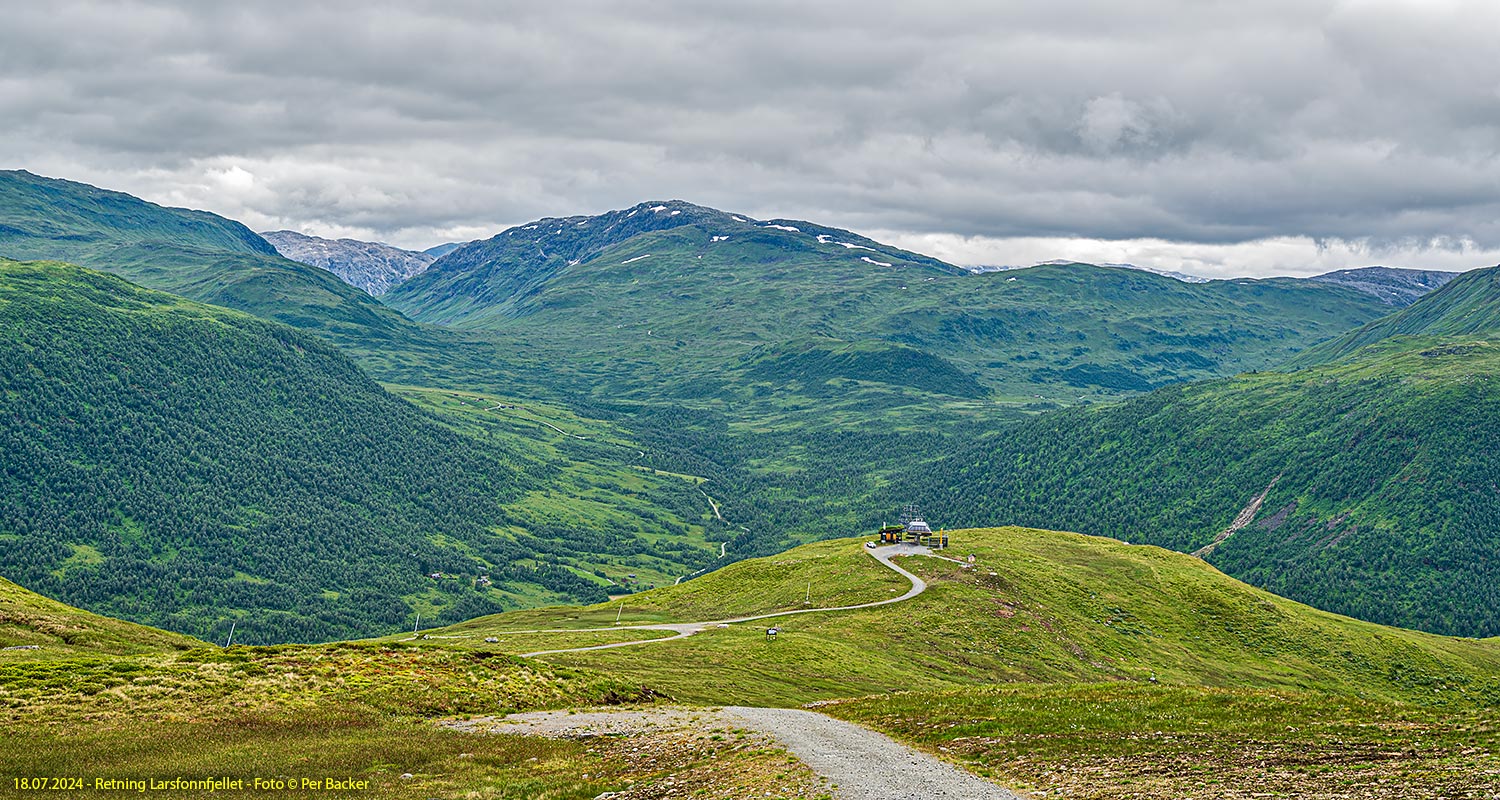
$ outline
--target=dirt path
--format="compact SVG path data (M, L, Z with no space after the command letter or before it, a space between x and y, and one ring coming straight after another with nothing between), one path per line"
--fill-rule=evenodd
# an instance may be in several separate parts
M488 718L442 723L464 731L576 738L596 736L646 735L685 728L707 733L748 728L771 738L833 785L832 796L841 800L1021 800L1020 796L938 759L855 724L799 709L736 707L697 709L664 707L622 711L534 712L511 715L502 719Z
M521 654L528 657L636 646L684 638L712 626L728 625L803 614L856 610L887 605L912 599L926 590L927 585L922 579L894 564L891 559L896 556L932 555L929 548L908 544L899 544L864 551L879 562L912 582L912 587L901 596L868 603L845 606L793 610L741 617L695 622L613 626L605 628L511 631L505 633L570 633L612 630L657 630L674 632L678 635L652 639L621 642L591 646L539 651Z
M725 521L721 513L718 505L711 496L704 492L700 488L700 492L707 499L711 507L716 518L721 522Z

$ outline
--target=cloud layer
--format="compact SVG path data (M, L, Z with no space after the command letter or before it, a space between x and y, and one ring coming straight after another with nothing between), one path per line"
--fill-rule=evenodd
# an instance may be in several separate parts
M536 217L601 211L670 196L760 216L796 216L870 232L969 263L1011 263L1097 251L1167 267L1226 274L1305 272L1378 261L1400 266L1481 266L1500 254L1500 61L1492 57L1500 6L1478 2L960 2L921 12L913 3L851 2L798 3L582 2L564 4L259 2L247 4L0 1L0 163L227 214L260 229L284 227L419 246L478 236Z

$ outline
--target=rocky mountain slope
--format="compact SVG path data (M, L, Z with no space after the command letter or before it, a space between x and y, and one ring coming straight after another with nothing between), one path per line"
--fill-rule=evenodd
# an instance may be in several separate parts
M1440 271L1405 269L1373 266L1362 268L1341 270L1312 277L1310 280L1344 286L1373 294L1392 306L1403 307L1410 305L1423 296L1443 286L1457 277L1459 273Z
M332 240L285 230L261 233L261 236L282 255L292 260L329 270L346 282L374 296L382 295L393 286L423 272L436 259L435 255L405 250L380 243L367 242L344 238Z

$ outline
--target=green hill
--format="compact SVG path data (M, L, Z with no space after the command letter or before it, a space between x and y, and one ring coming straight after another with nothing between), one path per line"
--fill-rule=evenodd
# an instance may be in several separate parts
M1293 368L1319 365L1342 359L1369 345L1398 337L1431 336L1484 336L1500 331L1500 266L1466 272L1409 307L1320 345L1292 359L1287 366Z
M134 655L203 647L203 642L190 637L89 613L34 593L4 579L0 579L0 646L5 661L26 660L45 660L95 655Z
M480 396L411 391L421 408L382 389L333 347L291 328L134 286L117 277L66 264L0 262L0 453L0 568L24 586L92 610L222 641L236 619L236 639L249 643L325 639L400 629L416 617L457 620L507 607L568 599L601 599L628 572L640 572L642 584L689 572L718 554L703 537L720 527L693 481L629 467L637 449L604 427L533 405L523 407ZM557 433L561 425L590 434Z
M269 243L239 223L206 212L163 207L132 196L70 181L43 177L23 171L0 171L0 257L16 260L51 260L68 262L116 273L138 284L311 330L339 341L387 340L406 334L412 325L327 271L281 257Z
M706 630L688 638L607 650L547 655L547 662L605 669L690 702L791 705L817 700L910 689L938 690L1010 683L1074 684L1092 682L1270 688L1396 699L1439 696L1500 703L1500 642L1456 639L1377 625L1314 609L1233 580L1199 559L1150 546L1128 545L1106 538L1019 528L951 530L952 554L977 556L974 570L934 558L910 557L898 562L928 582L928 591L903 603L869 609L801 615ZM738 563L683 584L647 592L620 605L511 612L428 633L446 646L481 647L478 636L500 637L502 649L549 648L547 636L506 631L611 626L618 613L623 622L691 621L888 599L910 586L864 553L863 539L840 539L808 545L775 556ZM763 627L774 623L782 627L776 643L766 642ZM562 647L585 645L579 633Z
M427 638L304 646L209 648L145 657L93 658L44 664L0 664L0 727L18 744L11 760L18 775L55 775L90 767L114 776L211 775L344 776L366 780L374 797L487 790L500 796L594 797L610 792L655 796L701 788L761 796L785 787L796 760L738 731L697 730L554 741L520 736L474 736L432 723L512 711L661 701L709 705L748 702L787 706L815 700L823 712L862 722L1017 789L1085 797L1219 797L1225 792L1306 796L1381 796L1393 790L1432 796L1476 796L1495 773L1495 709L1500 706L1500 642L1452 639L1375 625L1321 612L1236 582L1196 559L1154 548L1067 533L1005 528L951 532L955 554L974 553L975 569L922 556L902 559L930 588L899 605L781 617L782 633L770 642L757 622L709 628L690 637L610 650L518 658L511 653L635 638L642 634L612 621L690 620L890 598L910 584L866 556L860 538L821 542L638 596L625 605L553 608L503 614L425 633ZM521 632L544 628L597 628L600 632Z
M1145 272L1070 264L978 275L844 231L795 220L760 221L672 200L594 216L539 220L455 250L382 298L415 319L522 340L528 357L553 366L594 398L689 401L705 407L767 409L780 397L923 405L925 392L962 397L988 396L1013 403L1123 396L1161 385L1265 367L1382 314L1390 308L1373 295L1324 283L1287 279L1218 281L1193 285ZM893 362L921 358L933 385L908 386L891 380ZM797 363L787 372L767 367L784 350ZM805 357L810 340L827 352Z
M1492 483L1500 470L1500 346L1483 340L1402 338L1367 348L1350 360L1288 373L1262 373L1165 389L1106 408L1069 410L1041 416L903 474L891 496L920 499L933 518L958 526L996 517L1039 526L1072 528L1191 552L1204 548L1207 560L1236 577L1315 606L1375 621L1451 634L1500 635L1500 505ZM1441 301L1441 291L1411 308Z

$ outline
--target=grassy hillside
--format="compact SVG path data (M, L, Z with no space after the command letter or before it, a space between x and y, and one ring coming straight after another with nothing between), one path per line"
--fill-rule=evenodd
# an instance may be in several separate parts
M1292 359L1287 366L1293 368L1321 365L1342 359L1369 345L1399 337L1446 336L1474 337L1492 334L1500 330L1500 266L1464 273L1411 306L1338 337Z
M0 654L0 659L7 663L38 661L94 655L132 655L192 649L204 645L200 641L186 636L89 613L26 590L0 577Z
M1211 545L1207 559L1232 575L1312 605L1370 620L1453 634L1493 636L1500 632L1500 567L1492 556L1500 542L1500 505L1491 484L1500 470L1500 387L1492 377L1500 368L1500 347L1482 340L1407 338L1367 349L1353 360L1289 373L1263 373L1162 390L1109 408L1069 410L1039 417L945 458L912 469L893 487L892 496L919 498L934 519L959 526L997 517L1027 524L1074 528L1190 552Z
M239 223L205 212L163 207L132 196L66 180L41 177L24 171L0 171L0 257L16 260L60 260L112 272L144 286L235 309L317 332L340 342L384 340L410 335L411 323L327 271L281 257L269 243Z
M814 704L818 710L869 725L1016 789L1072 797L1217 798L1228 796L1379 797L1394 789L1415 796L1483 797L1500 779L1500 640L1454 639L1376 625L1309 608L1235 581L1195 558L1152 547L1066 533L1003 528L953 531L954 555L976 554L976 569L918 556L900 562L929 582L929 591L903 604L868 610L784 617L776 641L767 641L760 623L710 629L686 639L609 650L544 656L543 662L603 668L646 683L686 703ZM696 619L803 605L790 591L767 603L767 580L788 588L811 581L814 606L890 596L858 539L830 541L727 569L635 599L651 604L636 612L627 603L623 620ZM430 648L544 649L615 641L622 633L562 634L549 646L544 635L506 635L550 622L563 627L611 626L613 607L537 610L486 618L434 633Z
M97 794L146 791L126 782L214 779L244 780L242 786L220 786L217 793L268 792L291 797L326 797L332 791L396 799L472 793L512 800L541 797L588 798L637 786L733 786L758 796L781 785L790 768L785 752L758 737L692 735L580 742L474 735L436 724L434 718L539 709L642 703L658 699L648 688L615 677L487 652L363 643L218 648L182 637L89 615L0 582L0 640L9 641L18 610L75 638L76 646L63 646L49 633L41 650L0 650L0 736L6 744L0 779L15 788L39 779L62 790ZM112 790L95 786L95 778L121 782ZM170 790L190 796L209 795L209 790ZM81 787L51 779L82 780Z
M464 394L409 391L421 408L382 389L332 347L290 328L137 287L112 276L65 264L0 262L0 450L6 454L0 485L0 566L24 586L94 610L222 641L235 620L239 642L314 640L400 629L422 616L455 620L519 605L603 597L634 571L641 586L688 572L719 554L704 537L722 527L693 481L630 467L638 451L610 429L550 409Z
M1037 797L1058 796L1096 800L1130 797L1139 800L1215 800L1228 797L1377 798L1385 796L1483 798L1500 785L1500 731L1495 710L1453 709L1297 691L1097 684L1015 685L963 690L922 690L843 701L820 707L824 713L868 725Z
M953 531L953 555L975 554L978 567L970 572L951 562L915 556L900 563L929 581L927 592L905 603L880 608L782 618L782 636L770 643L753 623L709 630L686 639L610 650L546 656L548 662L595 667L634 677L681 700L708 703L787 704L912 688L950 689L999 683L1127 682L1132 684L1275 688L1401 700L1500 703L1500 642L1455 639L1376 625L1314 609L1241 583L1188 555L1096 537L1019 528ZM862 539L840 539L733 566L631 599L624 607L623 621L714 619L803 605L795 591L770 602L761 573L775 573L778 585L809 589L815 606L883 599L908 587L877 577L881 567L863 552ZM543 627L587 627L597 621L610 625L619 606L543 609L475 620L451 631L472 636Z
M1185 555L1073 534L1007 528L954 532L957 553L975 552L977 570L921 557L902 560L931 583L927 594L891 608L785 618L781 639L768 643L755 624L710 630L684 640L600 652L521 660L507 654L517 647L579 646L587 634L506 635L542 623L586 627L601 609L557 608L507 614L432 632L422 642L360 642L313 646L242 647L21 664L0 652L0 730L14 746L0 776L103 775L126 778L264 775L365 780L375 796L421 797L468 791L501 798L592 797L611 791L643 796L729 787L746 796L774 794L796 767L783 751L740 733L691 732L564 741L464 734L433 724L435 719L533 709L660 701L659 685L684 701L794 703L818 697L822 711L865 723L1017 788L1082 797L1212 798L1232 789L1313 797L1378 796L1381 790L1461 797L1491 785L1495 773L1498 643L1455 640L1372 625L1316 611L1238 583ZM905 582L865 556L859 538L813 545L640 596L642 618L693 618L800 605L810 581L814 606L881 597ZM614 675L572 665L585 662L614 664ZM313 797L320 790L298 786L277 794Z

